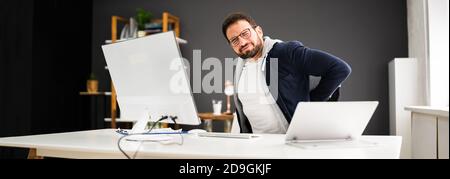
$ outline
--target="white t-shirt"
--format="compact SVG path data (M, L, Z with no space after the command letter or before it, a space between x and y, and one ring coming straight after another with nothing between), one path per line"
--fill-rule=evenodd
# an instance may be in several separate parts
M264 60L262 58L256 62L247 61L244 66L239 82L238 89L238 96L241 102L242 102L243 110L251 125L253 133L285 134L288 128L288 124L277 104L270 92L266 82L262 64Z

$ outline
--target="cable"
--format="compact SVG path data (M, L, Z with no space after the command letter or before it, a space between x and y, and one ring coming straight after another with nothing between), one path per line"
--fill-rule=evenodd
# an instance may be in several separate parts
M128 158L126 159L131 159L131 158L122 148L120 144L123 139L127 137L136 135L140 135L147 134L145 133L141 133L137 134L130 134L126 135L126 133L124 136L120 137L117 144L119 149L122 153L124 155ZM158 121L154 123L150 130L147 133L149 133L150 133L153 128L154 128L155 124L156 124L161 121L168 118L168 116L162 116ZM138 151L142 143L142 140L140 146L139 144ZM133 158L134 158L137 153L135 153Z
M175 123L173 124L177 125L176 119L179 117L175 116L170 116L170 119ZM181 144L177 144L179 145L183 145L184 143L184 138L181 132L178 134L180 134L181 140Z
M147 133L150 133L156 125L157 124L161 121L166 119L170 117L166 116L162 116L160 119L153 123L153 124L149 130L148 129Z
M150 133L153 129L156 124L161 121L168 118L173 121L173 123L176 125L177 124L176 119L178 118L177 116L173 116L167 117L168 116L163 116L163 117L153 124L149 131L146 133ZM133 156L133 159L135 159L138 153L140 148L142 145L143 141L140 141L140 143L137 150L136 151ZM181 138L181 143L177 143L177 145L183 145L184 143L184 138L182 134L182 132L179 133L179 134Z
M140 141L138 148L137 147L136 151L133 156L133 159L135 159L142 145L143 141Z
M151 133L152 129L153 130L157 123L158 123L161 121L169 118L170 119L174 122L175 126L177 124L176 122L177 116L163 116L155 122L148 131L144 133L132 134L126 134L120 133L124 135L123 136L119 138L117 145L122 154L126 156L128 160L129 159L132 159L122 148L120 144L123 139L130 136L139 135L143 135ZM140 143L136 151L133 155L133 160L136 157L144 141L140 141ZM184 138L181 132L179 134L181 137L181 144L178 143L178 145L183 145L184 143Z
M129 155L128 157L128 154L121 148L120 143L123 138L127 137L127 135L122 135L124 136L120 137L117 144L118 144L118 147L119 149L122 153L124 155L128 158L126 159L131 159Z

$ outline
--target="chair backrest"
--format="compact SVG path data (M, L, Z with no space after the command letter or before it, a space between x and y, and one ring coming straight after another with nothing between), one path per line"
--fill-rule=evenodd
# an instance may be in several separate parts
M321 77L311 76L310 77L310 91L316 88L318 85L321 79ZM327 101L337 101L339 100L340 92L340 85L331 96L329 100Z
M230 133L234 133L235 134L240 133L240 129L236 113L232 114L234 115L234 118L233 119L231 128Z

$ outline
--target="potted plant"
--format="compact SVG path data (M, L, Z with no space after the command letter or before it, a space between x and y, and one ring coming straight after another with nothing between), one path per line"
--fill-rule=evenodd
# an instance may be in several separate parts
M95 93L98 92L98 81L94 73L91 73L89 79L87 81L87 92L91 93Z
M135 18L137 22L138 26L138 37L142 37L146 35L145 28L145 24L150 22L152 20L153 16L153 14L152 13L141 8L139 8L138 7L136 16Z

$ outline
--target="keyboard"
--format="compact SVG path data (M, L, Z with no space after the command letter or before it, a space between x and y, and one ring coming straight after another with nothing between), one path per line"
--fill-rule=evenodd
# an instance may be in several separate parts
M226 138L244 139L249 139L256 138L260 137L260 135L252 134L242 134L224 133L207 132L205 133L198 133L198 136L201 137L209 137Z

